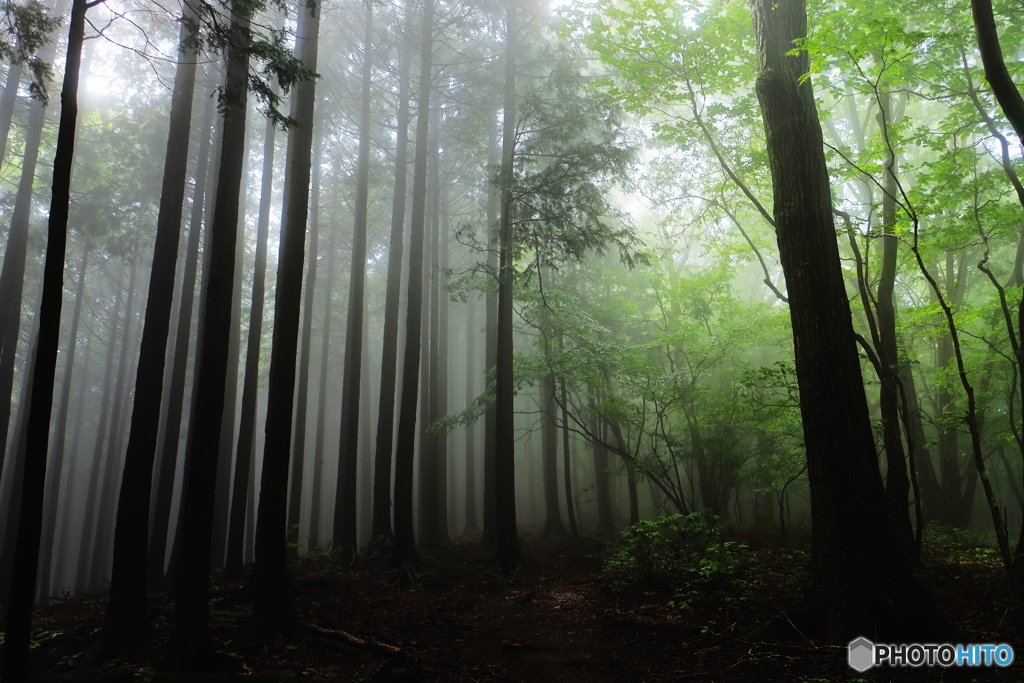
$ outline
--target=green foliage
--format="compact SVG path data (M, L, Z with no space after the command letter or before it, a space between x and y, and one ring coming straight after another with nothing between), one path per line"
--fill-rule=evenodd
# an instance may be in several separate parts
M264 113L274 124L283 130L294 126L297 122L280 111L285 96L299 83L318 79L319 75L306 67L288 45L289 31L263 27L251 20L269 4L263 0L237 0L228 4L228 0L207 1L196 3L198 18L192 26L188 47L198 50L205 49L217 54L231 55L234 59L243 56L248 60L248 88L264 106ZM218 88L218 104L222 113L239 99L241 94ZM240 11L239 24L228 22L222 13L226 4ZM286 12L289 4L282 0L274 0L271 4L280 11ZM316 3L308 0L303 5L309 10L316 8ZM273 86L274 80L280 88L280 94Z
M52 75L52 66L44 61L37 53L50 42L50 34L62 24L61 18L51 16L43 3L38 0L29 0L25 2L7 2L0 17L0 59L14 65L25 65L31 75L29 90L32 96L44 104L49 100L46 86Z
M621 532L621 541L605 564L604 572L613 577L617 590L645 588L661 583L671 585L689 584L708 580L719 575L732 573L738 568L740 546L732 542L722 542L716 516L707 510L686 515L679 514L639 522Z

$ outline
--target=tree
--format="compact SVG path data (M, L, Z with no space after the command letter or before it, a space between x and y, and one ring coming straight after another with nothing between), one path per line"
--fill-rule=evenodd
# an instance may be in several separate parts
M406 336L396 446L394 492L394 547L391 562L399 573L399 582L415 582L418 565L413 526L413 460L416 432L420 361L423 295L422 290L427 184L427 166L429 154L430 110L434 0L424 0L421 29L420 76L417 109L416 143L414 162L410 232L410 250Z
M185 475L178 534L181 551L177 580L177 599L174 620L174 666L186 672L202 671L210 667L212 656L208 630L209 607L208 601L212 524L220 432L222 428L231 307L239 208L239 195L245 147L246 104L248 92L248 50L229 51L224 88L230 99L225 111L220 163L210 236L204 307L196 367L197 384L193 426L186 452ZM231 37L233 46L249 46L250 8L240 0L235 0L231 7Z
M365 0L362 76L360 103L359 138L348 309L342 390L342 405L338 479L335 500L333 547L341 553L342 561L351 561L356 551L356 509L358 437L363 332L366 262L367 210L369 191L370 145L373 26L373 6L371 0Z
M410 63L408 42L412 32L412 0L405 4L405 20L399 50L399 88L396 121L396 138L394 184L389 241L383 334L381 349L381 369L377 432L375 441L373 506L371 528L371 540L392 536L391 503L392 456L395 420L395 394L397 371L399 311L408 165L408 132L410 111L409 78Z
M313 81L305 81L298 86L292 104L292 117L297 124L289 136L285 184L285 212L282 218L281 243L279 255L265 434L265 450L260 488L253 583L257 591L254 615L258 628L276 637L289 632L295 626L290 604L290 584L286 562L286 514L289 450L291 443L292 413L303 262L309 203L310 171L313 139L315 88ZM320 15L318 6L308 6L301 14L296 37L296 50L304 67L311 73L316 73Z
M516 137L516 20L517 8L515 0L508 0L506 4L506 28L504 96L501 163L499 180L501 209L498 236L497 350L495 380L495 477L496 533L498 564L503 573L510 576L520 568L520 562L516 521L514 452L513 323L513 245L512 241L513 179Z
M64 78L61 96L61 115L53 167L53 180L38 334L32 374L22 499L17 538L13 559L2 672L7 681L27 679L32 612L36 588L46 467L46 459L58 346L72 169L78 109L77 99L86 13L90 4L85 0L73 0Z
M114 655L146 633L146 578L151 484L163 388L164 366L168 336L185 190L192 103L196 77L195 35L198 15L189 0L185 0L179 40L180 57L176 70L155 247L135 386L134 405L117 510L110 597L102 634L93 655L103 658Z
M803 0L753 1L752 15L757 44L758 68L756 90L763 117L774 190L774 212L781 259L788 290L811 493L812 519L812 574L807 596L825 636L836 643L866 632L883 637L922 637L931 609L908 569L888 517L874 446L833 223L829 179L805 52L792 54L794 43L806 37L806 7Z

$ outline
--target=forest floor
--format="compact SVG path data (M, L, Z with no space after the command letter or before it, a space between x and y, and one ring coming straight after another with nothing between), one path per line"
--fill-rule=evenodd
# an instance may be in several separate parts
M297 564L295 607L303 623L368 639L368 648L344 644L325 631L272 645L254 638L247 627L251 600L240 584L215 586L211 629L217 649L233 656L249 675L195 680L478 681L510 682L669 681L810 682L939 681L1024 681L1024 646L1010 617L1005 578L997 555L970 535L958 533L932 534L919 577L948 618L959 627L963 643L1009 643L1020 653L1011 668L874 668L860 675L847 666L847 648L823 645L803 635L798 626L799 594L806 581L806 538L784 547L771 534L740 533L733 539L745 545L733 570L698 586L663 586L622 592L602 569L614 540L574 542L523 539L524 570L512 583L489 571L493 554L468 541L423 554L423 584L415 589L392 587L385 557L363 557L350 566L338 566L328 554L316 553ZM38 611L33 667L48 680L163 682L164 657L171 630L172 606L162 595L153 595L153 638L123 659L91 667L81 666L82 655L101 627L106 596L96 594L53 604ZM396 654L371 643L395 646Z

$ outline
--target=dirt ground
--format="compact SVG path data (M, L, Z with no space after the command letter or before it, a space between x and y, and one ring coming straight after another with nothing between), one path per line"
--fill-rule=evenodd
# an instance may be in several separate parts
M510 583L489 570L492 554L470 540L424 554L420 587L394 588L385 557L363 557L351 566L339 566L325 553L304 560L295 569L295 606L302 623L314 626L292 640L272 645L251 636L247 622L251 599L241 585L216 584L211 628L218 649L229 654L250 680L591 682L664 681L808 681L1024 681L1024 650L1011 617L1001 567L991 554L974 552L969 548L927 552L921 579L948 617L961 629L965 643L1010 643L1018 651L1018 662L1006 669L968 668L873 669L859 675L847 666L845 647L825 646L805 636L797 625L807 556L798 549L782 548L770 535L750 534L736 539L748 546L737 572L690 590L681 586L621 592L601 569L608 552L606 543L523 539L524 570L518 580ZM79 663L101 624L106 597L98 594L51 605L39 612L33 662L39 674L59 680L161 681L173 607L165 596L153 595L153 636L146 645L118 660L86 668ZM341 643L337 630L365 639L365 645Z

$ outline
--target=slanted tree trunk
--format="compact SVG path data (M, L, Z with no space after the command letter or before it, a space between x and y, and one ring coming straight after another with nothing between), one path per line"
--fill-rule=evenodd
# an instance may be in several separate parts
M931 608L909 571L890 522L878 468L847 295L843 281L833 221L829 179L811 85L807 53L791 54L794 43L806 37L806 8L804 0L752 0L752 15L758 55L757 94L761 107L774 190L774 214L782 264L788 288L811 495L812 527L811 577L807 597L826 639L844 643L860 634L871 633L877 638L909 637L915 640L935 635L927 629Z
M432 64L434 0L424 0L421 30L420 83L417 104L417 117L410 232L410 256L405 348L396 445L394 495L394 529L395 539L392 563L400 571L399 581L414 580L418 564L413 525L413 502L412 497L414 453L417 431L416 427L420 366L423 297L422 292L423 266L427 189L427 164L430 150L428 142Z
M20 177L15 199L0 278L0 301L5 302L0 308L0 472L3 471L8 440L16 357L20 334L20 326L30 218L38 157L45 119L45 110L41 103L33 101L29 106L29 113L25 136L25 146Z
M118 654L127 646L139 641L147 631L146 592L147 549L152 475L163 391L164 369L184 200L193 96L196 77L196 56L193 37L197 16L190 0L185 0L179 42L180 53L171 103L170 121L151 274L135 384L134 404L117 509L109 606L98 645L93 654L104 658Z
M292 434L293 403L304 253L309 204L310 173L314 125L315 86L313 82L302 82L296 86L291 113L298 125L289 132L284 202L278 266L263 464L257 520L253 583L257 596L254 606L254 616L257 629L275 638L291 632L294 627L294 616L290 602L290 580L286 564L286 534L289 452ZM304 65L311 71L316 72L320 16L319 6L308 7L301 12L296 38L296 51Z
M379 537L392 537L391 511L392 457L395 423L395 393L397 372L399 308L401 292L401 277L406 199L408 153L409 97L409 41L412 31L412 2L407 0L405 8L405 22L399 57L399 92L396 125L395 180L392 205L383 331L379 405L374 460L373 509L371 527L371 543Z
M183 269L170 382L166 403L163 440L159 447L160 465L154 486L156 490L147 559L147 585L156 588L163 583L167 541L182 420L196 282L205 198L212 193L212 183L216 176L208 173L210 162L210 133L214 110L215 98L208 96L200 129L201 133L189 226L189 232ZM207 186L208 174L211 185Z
M243 547L245 531L245 517L249 488L249 476L254 464L257 398L259 374L259 358L262 340L263 315L270 216L273 188L276 127L269 118L265 128L260 202L257 218L256 249L254 257L254 268L241 404L241 411L230 504L224 577L231 579L238 579L243 573Z
M115 508L114 500L122 465L120 454L127 411L125 392L127 387L132 325L137 277L137 253L129 256L130 264L127 300L116 376L114 382L115 390L111 408L111 424L105 461L105 472L100 494L95 541L92 557L90 574L93 580L106 583L108 563L112 553L112 530Z
M335 500L334 527L334 548L341 553L342 561L351 561L357 550L356 506L359 417L364 309L370 152L373 19L372 0L365 0L361 103L359 129L359 142L357 166L348 310L343 372L338 477Z
M228 56L225 88L231 99L225 110L220 164L210 233L203 311L196 369L197 376L193 423L187 447L181 511L177 539L180 561L176 575L177 596L172 643L174 668L187 672L203 671L210 666L209 613L208 597L211 559L212 524L221 431L224 416L224 403L233 293L236 241L238 237L239 195L245 150L248 56L243 50ZM231 5L231 31L233 45L248 45L250 18L242 1L236 0Z
M85 277L88 267L88 257L91 249L88 243L84 248L78 270L78 283L76 289L74 310L68 338L67 354L61 390L61 395L54 432L54 443L51 453L51 462L48 467L44 500L46 506L42 526L43 534L41 546L39 585L43 595L50 595L53 564L53 546L60 500L61 481L65 457L64 453L75 357L77 348L79 326L85 290ZM68 485L74 481L68 477Z
M82 519L77 567L75 575L75 593L79 594L85 590L92 588L90 572L90 562L94 544L100 487L100 480L103 468L103 449L106 442L110 413L110 402L113 391L113 374L118 325L123 298L123 265L116 288L114 306L111 318L111 325L107 345L99 413L99 421L90 466L90 474L87 489L84 513Z
M0 97L0 168L5 158L9 133L12 122L23 70L23 63L10 64L7 74L7 77L3 91Z
M2 669L4 681L26 680L31 642L32 607L35 600L47 450L58 346L71 181L78 108L77 100L85 19L88 3L84 0L73 0L61 101L61 111L53 169L53 179L38 335L33 366L21 507L12 569Z

